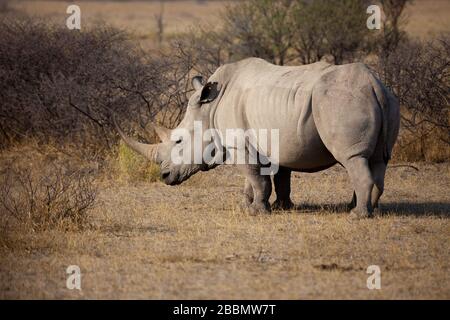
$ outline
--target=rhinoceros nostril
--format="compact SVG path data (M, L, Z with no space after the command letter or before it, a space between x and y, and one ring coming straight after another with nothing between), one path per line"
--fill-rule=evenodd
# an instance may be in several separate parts
M161 177L163 180L167 178L170 174L170 171L164 171L162 172L161 173Z

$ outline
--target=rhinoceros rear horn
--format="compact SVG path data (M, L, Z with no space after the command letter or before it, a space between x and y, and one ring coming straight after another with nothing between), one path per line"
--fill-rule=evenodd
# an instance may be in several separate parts
M120 128L114 116L113 117L113 121L116 128L119 134L124 141L130 148L139 153L151 161L156 162L157 152L158 145L141 143L127 136Z

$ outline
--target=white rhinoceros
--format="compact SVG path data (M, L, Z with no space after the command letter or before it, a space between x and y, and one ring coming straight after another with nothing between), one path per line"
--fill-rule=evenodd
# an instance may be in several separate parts
M292 207L290 196L290 171L314 172L326 169L339 162L346 168L354 188L352 217L370 217L383 192L386 167L398 133L400 120L398 103L392 95L364 64L356 63L336 66L322 62L301 66L277 66L257 58L251 58L219 67L204 85L201 76L193 77L192 82L195 91L190 98L184 118L176 129L194 131L194 122L200 122L203 130L216 129L222 132L228 129L279 129L278 172L273 176L277 200L273 203L274 208L288 209ZM117 127L119 133L130 147L160 165L162 181L172 186L181 183L200 170L205 171L217 166L217 162L175 163L172 158L175 150L194 144L189 138L170 139L172 130L154 126L162 142L156 145L143 144L128 137ZM262 163L252 164L239 164L246 178L244 190L245 204L251 212L270 212L269 201L272 189L270 175L261 174ZM252 146L246 143L245 150L247 154ZM203 140L204 147L210 142Z

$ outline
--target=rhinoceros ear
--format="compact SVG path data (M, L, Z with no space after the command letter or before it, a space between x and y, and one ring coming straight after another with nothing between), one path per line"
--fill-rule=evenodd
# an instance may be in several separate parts
M195 90L200 90L203 86L203 77L201 76L194 76L191 81L192 85Z
M219 95L218 84L217 82L208 82L203 88L201 93L200 100L199 102L203 104L204 103L208 103L213 101Z

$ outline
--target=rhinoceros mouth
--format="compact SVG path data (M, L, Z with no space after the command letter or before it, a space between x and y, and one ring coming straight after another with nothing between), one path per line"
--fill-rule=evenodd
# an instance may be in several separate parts
M173 180L175 181L166 182L167 185L174 186L181 184L183 182L180 180Z
M163 182L168 185L172 186L181 184L184 181L181 179L179 174L174 172L167 171L163 173L162 173L161 177L162 177Z

